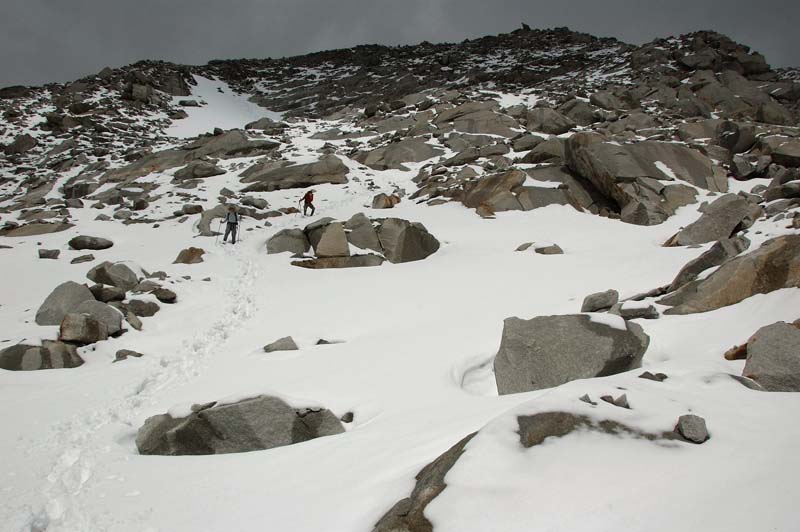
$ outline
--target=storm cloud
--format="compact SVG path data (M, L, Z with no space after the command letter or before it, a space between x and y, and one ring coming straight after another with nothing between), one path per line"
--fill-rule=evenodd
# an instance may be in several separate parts
M759 2L732 0L722 1L684 0L631 2L627 0L576 0L557 3L534 0L284 0L190 0L3 0L0 31L0 86L67 81L96 72L106 66L119 66L143 59L161 59L180 63L201 64L215 58L280 57L361 44L412 44L422 41L451 42L514 30L524 22L535 28L562 26L600 36L611 36L637 45L661 37L709 28L723 33L763 53L773 66L800 66L800 46L795 25L800 18L800 2L764 0Z

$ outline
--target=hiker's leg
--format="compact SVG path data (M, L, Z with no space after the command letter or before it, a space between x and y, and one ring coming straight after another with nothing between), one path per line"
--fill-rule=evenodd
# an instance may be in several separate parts
M226 227L223 239L223 242L227 242L228 237L231 231L231 224L229 223L225 225L227 226Z
M236 243L236 239L238 228L238 224L232 224L231 230L232 234L232 243L234 244Z
M313 216L315 212L315 208L313 204L309 204L309 205L311 209L311 215Z

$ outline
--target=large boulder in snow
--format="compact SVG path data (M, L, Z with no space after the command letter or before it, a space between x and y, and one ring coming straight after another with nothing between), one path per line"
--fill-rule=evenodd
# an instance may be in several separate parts
M82 235L71 239L68 243L71 248L75 250L102 250L110 248L114 245L112 241L104 238Z
M524 186L528 176L525 172L515 169L508 171L485 176L473 182L466 187L463 201L464 205L471 208L488 207L491 211L496 212L515 210L522 210L526 211L550 205L570 205L580 210L578 203L567 188L543 186Z
M343 223L334 221L330 218L324 218L307 226L304 231L307 236L316 256L321 258L328 257L342 257L349 256L349 246Z
M730 238L736 230L748 228L761 214L761 208L736 194L725 194L704 208L700 218L680 231L670 240L669 245L685 246L705 243Z
M426 143L423 138L413 137L389 144L388 146L365 152L359 152L353 159L373 169L378 170L396 169L407 170L403 163L414 162L420 162L444 154L443 150Z
M317 162L304 164L286 166L269 170L255 175L250 175L246 178L252 183L245 188L243 192L262 192L295 188L306 188L326 183L337 184L345 184L349 181L346 176L349 170L340 159L333 155L324 155Z
M509 171L488 176L482 178L466 188L463 202L466 207L475 208L485 204L495 212L514 210L522 210L522 205L514 193L526 182L527 175L519 170L514 169Z
M608 310L619 302L619 292L613 289L605 291L591 294L585 297L581 307L581 312L595 312Z
M377 233L385 258L393 263L400 263L416 261L424 259L436 252L440 246L438 240L428 232L424 225L397 218L388 218L380 221Z
M755 381L767 391L800 392L800 327L783 322L779 322L760 328L749 340L747 344L747 359L742 375Z
M621 220L639 225L653 225L661 223L673 214L678 205L674 205L674 192L683 192L684 188L674 191L676 179L713 191L727 191L727 177L722 170L714 166L710 159L696 150L673 143L649 141L622 145L603 141L595 135L578 133L566 142L565 161L572 171L591 182L604 196L616 202L621 207ZM683 205L687 200L680 200Z
M122 329L122 321L123 317L121 312L107 304L99 301L92 300L90 301L85 301L78 306L75 310L76 313L85 314L105 325L107 330L107 335L112 336L118 334Z
M367 216L362 213L356 213L345 223L344 227L347 235L347 239L350 244L361 249L367 249L381 253L383 252L376 230L372 222Z
M148 418L137 434L136 444L140 454L155 455L199 455L237 453L269 449L310 440L319 437L333 435L345 432L342 424L333 413L323 408L294 408L280 398L269 396L260 396L229 404L211 403L193 406L190 414L180 417L173 417L169 414L158 415Z
M747 249L751 242L746 238L742 236L733 236L735 237L720 240L714 243L710 248L695 259L686 264L679 272L669 287L669 291L674 291L697 278L703 272L710 268L721 265Z
M44 341L41 346L35 346L19 344L0 350L0 368L13 371L29 371L45 369L73 368L82 365L84 361L78 354L75 346L60 342Z
M737 303L756 294L767 293L783 288L800 287L800 235L786 235L769 240L756 250L728 261L705 279L689 282L673 293L657 301L661 304L674 306L664 314L688 314L713 310Z
M611 375L640 367L642 358L649 344L649 339L638 324L627 322L620 317L604 316L602 320L588 315L539 316L528 321L514 317L505 320L500 348L494 362L495 375L498 390L501 395L554 387L573 380Z
M84 301L94 301L95 299L91 291L86 286L70 281L68 281L55 288L45 300L37 311L35 320L38 325L60 325L65 315L70 312L74 312Z
M68 313L61 322L59 336L59 341L83 345L105 340L108 338L109 334L106 324L86 314L72 313Z
M267 253L270 254L289 252L293 254L304 254L310 249L311 245L304 231L300 229L284 229L272 236L267 242Z
M94 267L87 273L87 277L94 282L114 286L126 290L131 290L138 284L140 279L138 274L130 267L122 262L112 263L108 261L104 262Z

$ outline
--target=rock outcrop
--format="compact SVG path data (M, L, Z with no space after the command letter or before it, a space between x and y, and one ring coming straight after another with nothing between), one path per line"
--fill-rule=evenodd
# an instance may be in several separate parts
M0 350L0 368L13 371L27 371L47 369L74 368L84 364L83 360L78 354L75 346L61 342L44 341L41 346L19 344Z
M37 311L35 320L38 325L60 325L65 316L71 312L75 312L80 305L87 301L94 301L95 299L91 291L86 286L70 281L68 281L55 288L42 304Z
M244 188L244 192L254 192L269 191L296 188L305 188L327 183L336 184L345 184L349 181L346 176L350 170L335 155L324 155L318 161L313 163L285 166L250 175L241 181L251 184Z
M659 303L672 306L664 314L686 314L710 311L737 303L756 294L768 293L783 288L800 287L800 235L788 235L768 240L758 249L730 260L706 278L689 282L676 291L659 300Z
M800 392L800 328L796 325L780 322L760 328L748 341L746 347L747 356L745 365L742 375L757 382L766 391Z
M320 437L338 434L345 431L341 423L329 410L322 408L294 408L280 398L269 396L260 396L229 404L219 404L215 402L194 406L187 416L173 417L169 414L162 414L148 418L137 434L136 443L139 453L147 455L202 455L236 453L262 450L299 443Z

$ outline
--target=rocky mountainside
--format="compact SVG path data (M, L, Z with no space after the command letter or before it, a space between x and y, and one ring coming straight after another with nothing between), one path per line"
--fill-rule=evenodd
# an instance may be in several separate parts
M443 531L615 529L792 530L794 522L797 426L784 422L799 413L800 375L800 78L795 69L773 70L762 55L715 32L703 31L637 46L562 29L534 30L524 26L510 33L451 44L367 45L288 58L215 60L197 67L147 60L65 84L0 88L0 401L9 406L0 445L12 483L0 516L11 530L245 530L270 520L283 530ZM236 246L221 242L231 212L238 217ZM299 199L309 191L317 196L309 213ZM316 510L298 512L298 501L314 501ZM691 484L675 472L696 472Z

